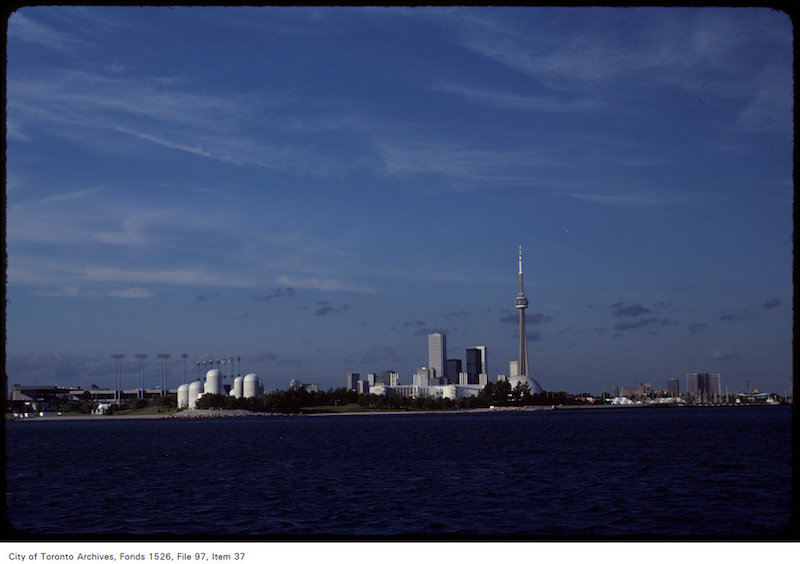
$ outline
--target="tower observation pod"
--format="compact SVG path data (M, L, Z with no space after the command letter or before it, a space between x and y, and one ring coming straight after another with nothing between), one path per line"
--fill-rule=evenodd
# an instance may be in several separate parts
M519 280L519 293L515 300L515 307L519 312L519 346L518 373L512 375L509 379L512 389L519 384L527 383L531 393L535 394L544 392L542 388L538 382L532 378L529 363L525 317L525 309L527 309L529 303L524 293L523 282L522 247L519 244L518 272Z

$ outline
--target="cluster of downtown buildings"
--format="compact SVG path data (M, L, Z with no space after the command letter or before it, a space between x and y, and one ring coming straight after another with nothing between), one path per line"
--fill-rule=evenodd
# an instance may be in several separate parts
M418 369L413 376L412 385L401 385L398 372L388 371L368 374L366 379L362 380L359 373L347 373L346 387L361 394L372 394L392 396L428 397L439 398L447 397L453 399L460 397L476 396L488 381L487 370L487 350L485 346L478 346L466 349L466 371L462 370L463 366L461 359L447 359L446 334L437 332L428 335L429 360L428 365Z
M688 373L686 377L686 396L698 401L706 401L711 402L718 401L723 397L720 373ZM637 385L631 386L623 386L615 392L615 396L639 400L654 392L650 384L641 382ZM669 378L667 381L666 396L673 398L681 397L679 378Z
M428 365L420 368L412 375L412 384L401 384L399 373L391 371L368 374L362 381L360 373L347 373L346 387L361 394L373 394L391 396L445 398L455 399L461 397L477 396L488 382L488 362L486 346L477 346L466 349L466 365L465 370L461 359L447 358L446 334L439 332L428 334ZM512 380L520 377L520 361L511 361L509 365L509 375L499 374L497 380ZM534 385L530 387L530 393L542 393L541 387L533 379Z
M440 331L428 335L429 364L417 370L410 385L400 385L398 373L391 371L369 374L367 380L361 381L360 374L352 373L347 374L347 388L363 393L392 396L445 398L454 399L461 397L477 396L488 382L487 351L485 346L478 346L466 349L466 371L462 371L461 359L447 359L446 335ZM497 380L508 380L512 387L525 384L531 393L543 393L543 388L530 376L525 319L525 310L528 306L528 301L524 294L523 285L523 272L522 249L520 244L518 263L519 292L515 300L515 307L519 313L519 359L509 363L509 375L498 375Z
M401 384L399 374L393 371L368 374L364 381L358 373L347 373L346 388L364 394L406 397L445 398L454 399L478 395L488 382L487 346L476 346L466 349L466 370L460 359L447 358L446 336L442 331L428 334L428 364L415 372L410 385ZM115 385L113 390L99 388L93 385L91 389L27 386L15 385L9 399L15 402L47 402L48 398L68 396L74 398L83 397L87 391L93 402L107 401L119 405L124 398L143 398L167 394L167 362L171 354L158 354L161 366L161 386L151 390L144 387L144 360L149 355L143 354L134 355L138 362L137 389L123 391L122 384L124 354L115 354ZM197 361L197 368L210 366L204 381L187 382L186 371L187 354L182 354L184 384L177 388L178 407L193 409L198 398L205 394L225 394L240 398L255 397L264 393L263 382L253 373L234 377L235 362L241 362L239 357L210 361ZM525 315L528 304L523 288L522 249L520 245L519 252L519 292L515 300L515 307L519 313L519 359L509 362L509 375L497 374L496 381L508 381L513 389L520 385L526 386L531 394L544 393L543 387L531 376L527 345ZM720 374L693 373L687 375L687 390L685 395L697 401L716 403L723 398ZM625 386L615 391L615 397L639 400L655 394L648 383L640 382L638 386ZM667 382L666 396L674 398L680 397L680 387L678 378L670 378ZM289 389L320 392L319 384L305 384L292 379ZM232 386L225 386L222 381L228 377L226 369L228 362L231 367Z

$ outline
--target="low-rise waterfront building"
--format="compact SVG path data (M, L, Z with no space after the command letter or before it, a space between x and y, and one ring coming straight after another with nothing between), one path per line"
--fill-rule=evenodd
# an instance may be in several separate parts
M477 397L482 389L480 385L460 385L452 384L421 386L411 385L389 386L382 384L370 387L369 393L379 395L384 395L388 397L407 397L418 398L416 397L440 399L441 398L448 398L453 400L463 397Z

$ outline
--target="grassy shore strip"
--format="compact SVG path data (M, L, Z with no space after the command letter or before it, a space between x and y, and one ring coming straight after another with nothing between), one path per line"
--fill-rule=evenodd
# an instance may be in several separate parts
M7 417L5 421L37 421L120 420L175 419L222 418L257 417L294 416L300 415L307 416L373 415L449 414L482 413L536 412L570 410L612 410L641 408L708 407L706 406L688 406L660 404L604 405L559 405L537 406L494 406L487 408L441 410L375 410L371 409L353 410L316 410L312 408L301 413L256 412L245 410L185 410L172 413L145 413L102 415L75 415L69 414L27 418L15 418Z
M127 414L125 415L56 415L40 417L18 418L7 417L5 422L53 421L78 421L117 420L128 419L133 420L156 419L161 419L170 416L162 414Z
M218 409L195 409L180 411L162 418L175 419L200 418L226 418L249 417L264 417L293 415L274 412L260 412L238 409L234 410Z

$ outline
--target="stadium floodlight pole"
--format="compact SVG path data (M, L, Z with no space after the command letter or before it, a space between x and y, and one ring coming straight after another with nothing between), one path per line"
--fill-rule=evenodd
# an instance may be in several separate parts
M167 379L167 361L172 355L168 353L158 353L157 355L160 360L161 358L161 394L162 396L166 395Z
M144 398L145 394L144 373L144 361L148 356L148 354L141 353L133 355L138 359L138 367L137 398Z
M186 361L189 355L185 353L181 353L181 357L183 360L183 383L186 384Z
M115 393L114 400L117 407L119 407L121 403L122 393L121 389L122 383L122 360L126 356L123 354L112 354L111 356L115 361Z

